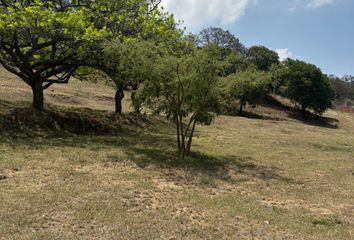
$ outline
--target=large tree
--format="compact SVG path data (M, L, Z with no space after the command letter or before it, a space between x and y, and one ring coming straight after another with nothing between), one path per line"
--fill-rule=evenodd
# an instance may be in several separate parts
M75 71L82 63L85 60L87 53L85 49L94 42L96 38L101 38L106 31L97 29L92 22L89 21L89 16L85 10L81 8L72 1L41 1L37 0L29 1L7 1L5 0L0 2L0 63L10 72L17 75L28 85L32 88L33 94L33 107L39 110L43 110L43 91L54 84L58 84L67 83Z
M199 33L198 38L199 43L201 46L205 46L209 44L215 44L221 48L228 51L232 51L241 55L246 53L247 52L247 48L240 42L240 40L227 30L222 29L222 28L211 27L209 28L204 29Z
M282 78L286 88L285 92L287 97L293 101L298 105L303 114L305 114L306 110L310 109L317 113L321 114L322 113L332 106L332 102L334 99L335 95L327 76L323 74L321 70L313 64L309 64L299 60L288 59L285 63L285 66L281 72L278 77Z

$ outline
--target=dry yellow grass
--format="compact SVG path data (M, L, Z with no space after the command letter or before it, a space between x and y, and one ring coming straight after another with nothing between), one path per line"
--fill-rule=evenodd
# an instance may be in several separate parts
M0 134L0 180L0 222L0 239L211 239L354 239L354 115L329 111L325 117L339 120L338 128L292 118L283 112L261 107L253 111L258 114L267 115L269 120L220 116L212 127L199 127L195 138L194 153L184 165L176 164L174 134L173 127L163 121L153 127L112 135L96 136L71 134L67 135L13 138ZM87 108L112 111L114 90L106 85L73 81L67 86L59 86L49 90L46 94L47 101L54 105L75 107L83 111ZM27 87L19 85L18 79L2 72L0 76L0 101L11 101L0 109L5 112L10 112L12 104L17 107L28 105L31 97ZM129 110L129 102L125 101L125 109Z

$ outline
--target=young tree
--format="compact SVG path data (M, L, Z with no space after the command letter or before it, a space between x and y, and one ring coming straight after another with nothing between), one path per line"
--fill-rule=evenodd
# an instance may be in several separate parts
M200 49L194 49L189 45L187 53L173 55L167 54L163 57L159 59L158 63L154 69L154 76L144 82L142 88L138 91L137 96L142 104L157 113L164 113L168 120L174 123L176 127L178 154L182 159L190 153L191 147L196 125L201 124L210 125L220 109L219 94L217 86L219 63L216 57L218 54L218 48L210 46Z
M286 64L286 68L283 68L283 72L279 75L284 81L286 85L286 96L290 99L301 106L299 107L304 115L307 109L310 109L319 114L323 113L325 111L332 106L332 102L335 96L333 89L331 87L328 77L322 73L320 69L314 65L306 63L302 61L298 60L294 60L288 59L285 64Z
M231 75L223 79L221 83L221 87L223 90L225 100L228 102L236 100L239 102L239 114L243 116L243 109L248 103L254 107L263 99L266 94L267 90L267 85L271 82L270 74L250 69L249 70L239 73Z
M60 1L61 5L58 4L59 1L44 1L35 0L31 1L0 1L0 63L10 72L17 75L28 85L32 88L33 96L33 107L38 110L43 110L43 91L54 84L60 84L67 83L75 71L82 63L86 57L85 46L92 44L95 38L100 38L105 34L105 30L97 30L89 20L87 14L82 9L72 7L71 1Z
M279 57L277 53L263 46L254 46L249 49L248 53L248 57L252 63L254 63L260 71L269 71L274 64L279 64Z
M247 48L240 42L238 38L237 38L227 30L222 29L222 28L211 27L209 28L204 29L199 33L198 38L199 43L201 46L205 46L210 44L214 44L220 47L221 49L234 52L242 55L247 53Z

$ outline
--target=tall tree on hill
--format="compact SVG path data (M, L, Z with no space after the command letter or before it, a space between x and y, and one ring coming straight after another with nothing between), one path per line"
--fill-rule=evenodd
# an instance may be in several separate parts
M332 102L335 96L334 92L330 84L328 77L322 73L320 69L313 64L309 64L299 60L288 59L285 63L285 66L279 76L285 82L286 90L286 96L300 106L300 109L303 114L306 114L306 110L310 109L317 113L321 114L322 113L332 106Z
M227 30L221 28L211 27L202 30L199 34L195 36L199 47L204 47L210 45L214 45L219 47L220 49L218 58L225 63L224 66L224 70L222 73L223 76L227 76L237 72L243 71L249 68L250 64L246 56L248 49L231 33Z
M225 50L234 52L242 55L246 53L247 52L247 48L231 33L227 30L222 29L222 28L211 27L209 28L204 29L199 33L198 37L199 43L201 46L205 46L209 44L214 44Z
M248 57L252 63L254 63L260 71L269 71L274 64L279 64L279 57L277 53L263 46L254 46L249 49L248 53Z

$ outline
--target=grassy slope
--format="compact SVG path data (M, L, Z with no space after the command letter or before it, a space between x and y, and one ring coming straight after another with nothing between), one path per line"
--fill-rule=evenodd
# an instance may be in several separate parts
M0 180L0 201L0 239L217 239L352 239L354 235L354 115L329 112L326 116L340 120L338 128L288 118L287 114L266 108L259 108L254 111L268 116L268 120L227 117L221 116L212 127L199 127L194 147L195 153L183 166L175 164L174 149L174 132L170 125L160 120L146 128L139 127L133 132L123 131L119 134L98 136L67 134L62 135L44 134L11 138L8 132L0 133ZM102 84L82 83L74 81L68 86L59 86L48 90L46 99L57 106L73 107L80 112L88 112L82 107L100 110L112 110L114 90ZM11 116L11 109L27 105L31 95L25 86L19 86L19 80L0 71L0 119ZM102 115L102 112L89 111L91 115Z

